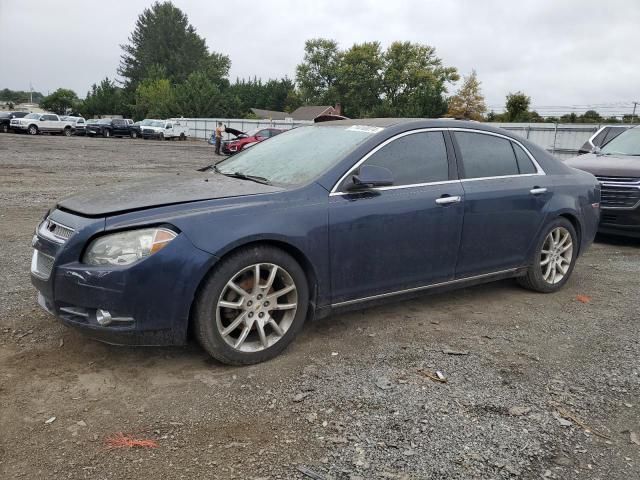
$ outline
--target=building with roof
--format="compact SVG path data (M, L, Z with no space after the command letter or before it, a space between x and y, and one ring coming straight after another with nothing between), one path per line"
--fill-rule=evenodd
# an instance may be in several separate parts
M270 110L251 108L251 111L260 119L280 120L303 121L312 121L319 116L328 115L341 115L341 108L339 104L335 106L302 106L290 113Z

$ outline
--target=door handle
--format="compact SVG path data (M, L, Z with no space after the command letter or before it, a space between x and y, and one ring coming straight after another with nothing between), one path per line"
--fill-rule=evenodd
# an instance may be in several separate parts
M539 195L547 192L547 188L543 187L535 187L531 189L530 192L533 195Z
M442 196L444 197L437 198L435 201L436 204L441 205L446 205L455 203L459 203L461 200L461 196Z

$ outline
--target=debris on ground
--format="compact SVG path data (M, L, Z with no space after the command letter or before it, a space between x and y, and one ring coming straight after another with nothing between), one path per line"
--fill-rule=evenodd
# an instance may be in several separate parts
M630 431L629 434L630 439L630 443L632 443L640 446L640 438L637 433Z
M297 470L304 475L312 479L317 480L325 480L324 476L314 471L307 467L302 465L298 465Z
M591 301L591 297L586 295L577 295L576 300L582 303L588 303Z
M572 422L581 427L585 430L590 432L599 437L610 440L612 438L607 435L597 431L578 418L574 414L560 406L556 406L556 412L563 418Z
M156 441L148 439L138 439L120 432L106 438L105 443L108 449L125 448L157 448L158 446Z
M307 392L302 392L297 394L293 397L293 401L297 403L301 402L306 398L312 394L312 392L310 391L305 391Z
M418 373L436 382L443 383L447 383L447 379L443 373L439 371L436 371L435 374L423 369L418 369Z
M53 416L51 417L44 422L45 424L49 424L53 423L56 419L56 418L57 417Z
M446 348L442 350L443 353L448 355L461 356L469 355L469 351L467 350L457 350Z
M386 377L380 377L376 380L375 384L378 388L382 390L386 390L391 389L393 385L391 381Z
M519 406L515 406L510 408L509 407L508 414L512 416L522 416L527 414L531 411L531 407Z

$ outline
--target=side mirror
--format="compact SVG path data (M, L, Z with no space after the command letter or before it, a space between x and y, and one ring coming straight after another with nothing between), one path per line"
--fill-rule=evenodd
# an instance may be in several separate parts
M377 187L389 186L393 185L393 174L388 168L372 165L363 165L359 170L358 174L352 176L351 184L348 185L347 189L351 191L356 190L364 190Z

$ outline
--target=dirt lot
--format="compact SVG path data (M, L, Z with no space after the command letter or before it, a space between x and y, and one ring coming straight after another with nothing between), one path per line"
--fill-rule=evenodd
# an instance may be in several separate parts
M333 317L307 325L300 337L282 356L268 363L245 368L226 367L211 361L195 343L183 348L132 349L102 345L60 325L35 305L35 293L29 282L30 242L37 222L56 199L88 187L191 169L210 163L213 149L202 142L156 142L122 139L92 139L0 134L0 479L72 478L109 479L113 478L304 479L543 478L640 479L640 242L601 238L578 263L571 281L561 293L545 296L520 289L510 280ZM157 442L157 449L108 449L105 440L118 432ZM440 384L427 377L440 369L449 382Z

